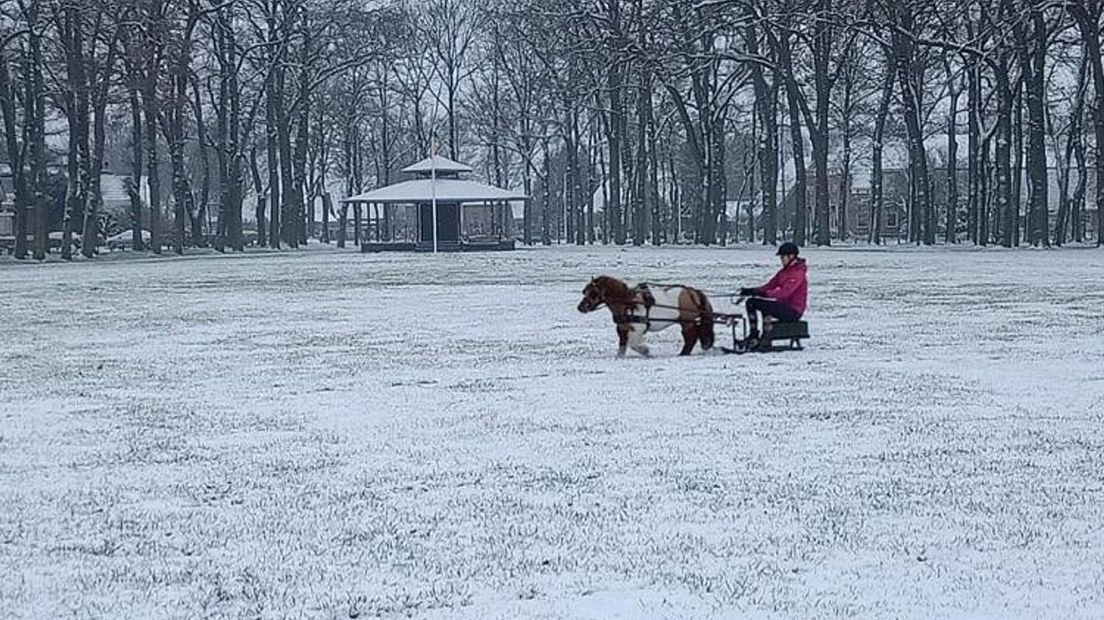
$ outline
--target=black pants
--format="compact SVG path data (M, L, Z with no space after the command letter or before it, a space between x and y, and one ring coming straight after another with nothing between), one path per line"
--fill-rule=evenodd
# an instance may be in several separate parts
M746 302L746 310L751 336L758 337L758 314L761 313L766 316L774 317L778 322L794 322L799 320L801 315L788 306L774 300L756 297L751 297Z

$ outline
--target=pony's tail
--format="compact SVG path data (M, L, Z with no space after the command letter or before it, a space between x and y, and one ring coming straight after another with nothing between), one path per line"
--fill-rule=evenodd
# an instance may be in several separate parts
M704 350L710 350L715 344L714 319L714 312L710 303L705 294L700 291L696 291L699 298L699 318L700 322L698 331L701 348Z

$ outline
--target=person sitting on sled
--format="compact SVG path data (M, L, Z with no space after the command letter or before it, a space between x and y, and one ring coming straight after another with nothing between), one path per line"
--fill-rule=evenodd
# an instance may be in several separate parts
M783 266L767 283L759 287L740 289L740 295L747 297L746 308L749 325L749 340L752 347L770 343L771 317L780 322L794 322L800 320L807 306L807 268L805 260L798 257L799 251L795 243L782 243L777 252ZM757 316L760 312L763 316L763 333L760 339Z

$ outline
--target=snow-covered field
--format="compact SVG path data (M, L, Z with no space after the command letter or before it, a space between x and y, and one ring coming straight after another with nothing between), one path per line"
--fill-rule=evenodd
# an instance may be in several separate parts
M812 333L807 351L769 355L676 357L680 336L672 329L652 339L654 358L615 358L616 340L608 313L583 316L574 310L584 283L597 273L693 284L717 292L765 280L778 264L767 249L553 248L484 255L386 256L328 251L26 265L0 264L0 617L152 617L675 618L1101 618L1104 606L1104 251L810 250Z

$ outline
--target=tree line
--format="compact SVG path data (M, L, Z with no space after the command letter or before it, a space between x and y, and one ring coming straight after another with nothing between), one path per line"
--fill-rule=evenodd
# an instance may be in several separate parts
M15 256L44 258L49 248L51 135L64 140L64 196L60 219L62 256L72 257L75 233L92 240L103 233L101 172L125 169L133 247L180 252L190 245L241 251L245 244L244 207L251 203L257 245L294 248L316 235L329 243L331 218L338 219L336 242L344 246L350 207L337 206L331 188L346 196L395 181L400 167L426 155L438 141L443 154L473 163L481 177L501 187L521 187L530 197L516 231L524 243L723 243L743 241L826 245L849 239L858 209L867 221L865 240L882 244L886 209L900 210L903 236L910 242L1057 245L1104 237L1104 217L1087 231L1088 215L1104 198L1104 99L1100 38L1104 0L387 0L0 0L0 113L15 216ZM353 233L359 241L363 214L353 206ZM859 176L870 180L860 201L852 187ZM91 257L96 243L83 243L80 251Z

